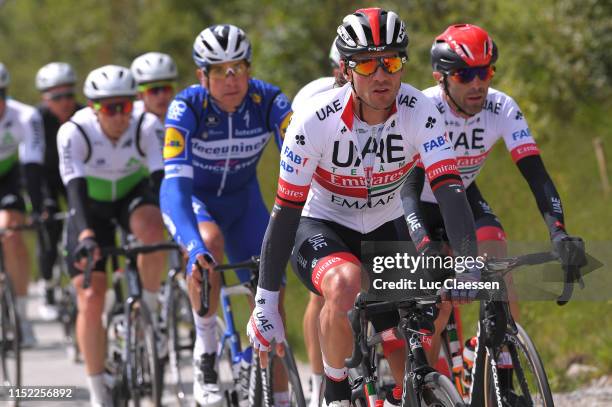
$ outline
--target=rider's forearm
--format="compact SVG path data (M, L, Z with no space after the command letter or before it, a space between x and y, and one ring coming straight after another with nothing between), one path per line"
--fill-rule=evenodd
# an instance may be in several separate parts
M516 163L523 176L528 183L536 200L539 209L544 219L549 231L551 237L561 233L565 234L564 218L561 200L553 182L545 168L542 160L539 155L533 155L521 159Z
M299 223L301 212L301 208L282 206L278 203L274 205L268 226L263 241L261 255L261 265L258 286L270 291L279 291L281 285L283 273L290 256L294 243L296 233Z
M26 187L31 203L33 212L39 214L42 212L43 206L43 196L42 192L43 182L43 166L37 163L26 163L24 166L24 170L26 181Z
M91 217L89 212L89 208L87 204L88 196L86 179L82 177L71 179L66 186L68 203L71 215L74 219L75 224L79 233L87 229L91 229Z
M200 235L192 204L192 180L187 178L178 177L164 179L161 184L160 193L160 206L167 229L178 244L188 249L191 258L193 253L206 251L204 243Z
M420 210L420 198L425 180L425 173L423 168L416 167L407 178L400 192L404 212L407 222L410 235L418 251L427 243L428 235Z
M440 186L433 191L440 208L444 221L445 229L449 239L454 255L459 256L470 256L475 257L477 254L477 243L475 229L474 218L465 195L462 191L464 186L456 184L446 184Z

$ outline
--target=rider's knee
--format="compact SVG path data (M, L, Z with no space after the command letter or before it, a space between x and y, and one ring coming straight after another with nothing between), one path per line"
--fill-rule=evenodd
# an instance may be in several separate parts
M354 303L355 297L361 288L361 270L358 265L351 263L345 263L343 265L330 269L323 278L322 286L323 294L325 298L325 304L329 306L335 311L341 313L346 313L353 307Z

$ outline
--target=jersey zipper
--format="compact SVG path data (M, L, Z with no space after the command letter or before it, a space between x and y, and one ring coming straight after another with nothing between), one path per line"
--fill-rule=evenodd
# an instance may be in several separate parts
M225 184L231 156L231 144L233 132L233 114L229 112L228 117L228 151L225 163L224 171L223 172L221 182L217 194L218 198L222 194Z

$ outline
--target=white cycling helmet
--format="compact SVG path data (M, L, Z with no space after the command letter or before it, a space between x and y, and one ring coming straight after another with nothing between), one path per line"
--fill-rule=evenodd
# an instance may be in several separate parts
M37 73L36 78L36 88L42 92L54 87L64 85L74 85L76 82L76 76L70 64L61 62L53 62L43 66Z
M3 63L0 63L0 88L6 88L10 82L10 76L8 71L6 67Z
M203 69L207 69L209 65L241 60L245 60L250 63L251 59L251 45L243 30L233 25L227 24L221 25L214 25L203 30L196 38L194 43L192 56L197 66Z
M134 78L129 69L121 66L113 65L106 65L90 72L85 81L84 86L84 93L87 98L91 100L121 96L126 96L135 97L137 93L136 83Z
M172 58L167 54L156 52L149 52L138 57L131 63L131 71L137 83L139 84L158 81L169 80L173 80L177 78L177 68Z
M330 50L329 55L330 62L333 68L339 68L340 64L340 54L337 47L336 46L336 42L337 36L332 43Z

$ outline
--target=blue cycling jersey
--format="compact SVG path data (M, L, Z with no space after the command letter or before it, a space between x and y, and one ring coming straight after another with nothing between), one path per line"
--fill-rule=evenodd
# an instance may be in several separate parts
M268 142L273 134L280 150L284 133L289 123L291 110L289 100L277 87L256 79L250 79L248 93L240 106L232 113L227 113L218 107L205 88L199 85L194 85L185 89L177 95L168 108L165 124L164 161L165 174L160 193L160 203L166 225L177 242L188 249L191 265L196 255L208 252L198 232L196 217L192 208L192 195L205 201L209 197L232 200L256 180L256 166Z

